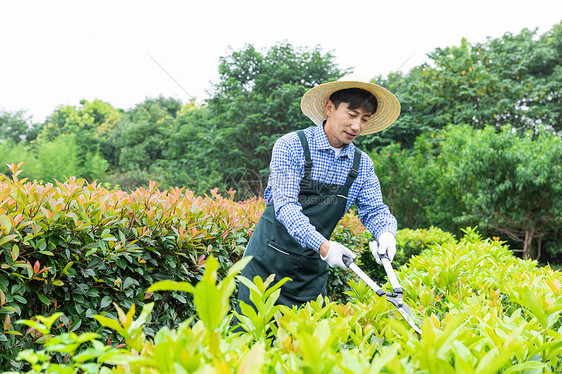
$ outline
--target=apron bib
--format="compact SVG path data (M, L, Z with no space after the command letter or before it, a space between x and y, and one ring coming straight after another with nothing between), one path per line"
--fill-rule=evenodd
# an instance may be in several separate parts
M288 232L284 225L275 218L274 204L269 204L262 215L248 244L244 256L254 256L251 262L242 270L241 275L251 280L256 276L260 276L264 280L271 274L275 274L274 284L286 276L292 279L283 285L277 303L291 307L298 306L315 299L320 295L326 296L328 265L314 249L302 247ZM303 208L302 212L309 218L310 222L323 236L329 240L334 229L345 212L348 192L358 173L361 156L359 149L355 149L353 166L344 185L328 184L316 181L311 178L312 162L307 140L302 130L297 132L304 151L305 159L304 177L301 181L298 199ZM248 288L240 282L238 300L250 305Z

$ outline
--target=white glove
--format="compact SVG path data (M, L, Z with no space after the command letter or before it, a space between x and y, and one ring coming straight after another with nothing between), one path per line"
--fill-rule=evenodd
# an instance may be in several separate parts
M381 257L386 254L389 258L391 263L396 253L396 240L394 234L390 232L384 232L378 239L378 245L376 241L371 241L369 244L372 253L377 263L378 264L382 264Z
M347 270L348 268L343 261L343 256L345 255L353 259L357 256L353 252L341 244L333 241L329 241L329 250L326 257L320 256L323 261L327 262L330 267L339 267Z

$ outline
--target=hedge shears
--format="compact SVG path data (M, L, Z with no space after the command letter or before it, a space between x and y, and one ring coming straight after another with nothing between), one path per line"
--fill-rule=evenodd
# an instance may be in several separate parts
M418 326L412 314L410 309L403 301L403 291L399 283L391 264L390 258L385 254L380 257L389 281L393 289L393 292L386 292L380 287L364 272L353 261L350 257L343 255L343 263L356 274L360 278L379 296L386 296L387 300L397 308L399 312L409 325L413 328L415 332L421 336L421 330Z

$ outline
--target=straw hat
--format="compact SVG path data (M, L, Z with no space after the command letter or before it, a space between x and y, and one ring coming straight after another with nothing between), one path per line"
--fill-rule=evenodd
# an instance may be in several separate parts
M376 112L370 118L365 129L360 135L372 134L383 130L391 125L399 116L401 109L400 104L394 95L382 87L371 83L361 77L354 74L350 74L342 77L338 81L318 85L305 93L301 100L301 109L303 113L313 121L316 125L320 125L327 117L325 110L326 104L331 94L342 89L355 88L363 89L374 95L377 100L378 104Z

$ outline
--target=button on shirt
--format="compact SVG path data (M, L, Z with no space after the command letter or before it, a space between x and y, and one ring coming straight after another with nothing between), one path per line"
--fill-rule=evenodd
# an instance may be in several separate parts
M296 131L279 138L273 148L268 185L265 191L265 200L267 205L273 204L276 218L286 227L290 235L304 247L311 248L318 251L321 244L329 238L325 238L310 224L309 220L302 212L302 206L298 203L299 186L304 174L305 157L303 149ZM346 211L355 203L357 207L360 220L373 236L377 238L384 232L396 233L397 223L387 206L383 203L380 185L379 181L374 172L373 162L366 153L361 152L362 157L358 175L354 182L349 190ZM352 143L344 146L338 158L330 145L322 126L314 126L304 130L309 146L313 166L311 175L312 179L322 183L344 185L352 165L355 147Z

